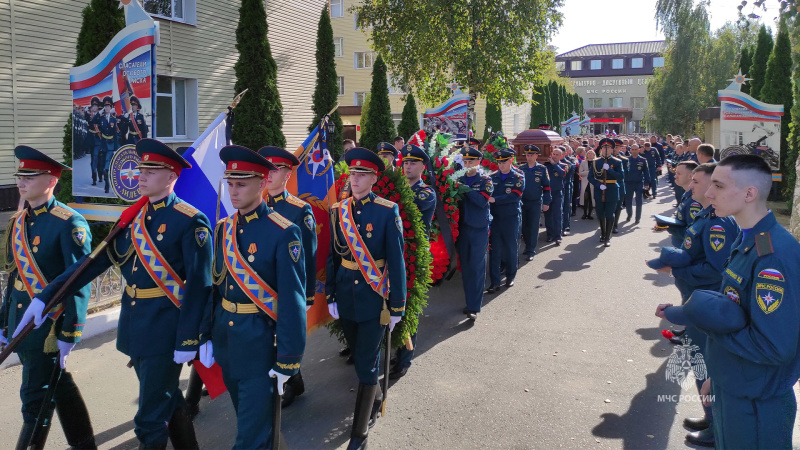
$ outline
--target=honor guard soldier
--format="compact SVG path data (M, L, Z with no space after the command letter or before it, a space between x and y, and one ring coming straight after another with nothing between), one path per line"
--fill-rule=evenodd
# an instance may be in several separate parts
M403 157L402 164L405 177L415 195L414 202L420 211L427 238L430 238L430 231L432 219L436 208L436 195L432 188L421 180L421 175L425 173L430 160L428 154L418 146L409 144L403 147L402 153ZM397 351L395 363L389 375L390 379L398 379L405 375L412 362L414 350L410 350L405 346L401 346ZM416 346L418 328L416 333L410 336L412 348Z
M647 160L639 154L639 145L634 143L631 147L631 155L627 161L627 169L624 182L625 188L625 197L626 217L625 222L629 222L632 216L634 200L636 205L635 218L635 224L639 224L641 219L642 211L643 194L645 190L649 189L650 181L650 174Z
M393 144L386 142L382 142L378 144L377 151L378 156L383 160L385 165L388 169L390 166L393 170L396 166L396 160L399 153Z
M225 172L231 203L238 211L217 223L214 236L213 287L212 317L207 314L202 335L209 340L200 347L200 362L208 368L216 360L221 367L224 382L230 393L237 418L237 434L234 449L270 448L273 434L281 431L273 428L274 384L271 378L277 378L278 393L282 395L285 382L299 370L306 343L306 309L305 262L300 228L268 206L263 197L270 171L278 169L263 157L248 148L232 145L221 149L220 158L226 166Z
M505 288L509 288L513 286L518 267L519 234L521 215L521 200L525 186L525 176L512 169L516 153L512 149L504 148L495 152L495 157L500 169L491 175L494 191L489 200L492 218L490 237L490 286L486 292L493 293L500 289L502 275L501 270L501 263L505 270L506 276Z
M21 199L27 203L25 209L13 215L6 231L6 252L3 267L10 274L0 314L0 347L6 344L11 332L34 320L37 328L17 347L16 352L22 364L22 384L20 390L22 405L23 425L16 448L44 448L49 424L49 417L39 417L43 405L55 399L55 407L69 447L79 449L96 448L93 431L86 406L78 388L69 372L62 370L53 398L45 398L56 364L65 369L67 356L80 339L85 321L90 293L89 285L66 297L58 307L43 317L45 303L35 298L45 286L76 261L90 252L91 235L86 220L73 210L54 198L53 193L62 171L71 169L29 146L19 146L13 151L20 164L15 174Z
M99 111L102 107L102 101L97 97L92 97L89 115L87 122L92 138L91 163L92 177L92 185L96 185L97 181L102 182L102 172L103 168L100 162L101 149L103 142L100 130L100 115Z
M135 144L140 140L148 137L148 127L144 115L140 114L141 108L141 104L139 100L135 95L130 98L131 111L128 118L129 120L128 143Z
M112 116L113 102L110 96L106 96L103 100L103 105L104 109L99 118L99 125L101 140L101 146L100 157L98 165L98 171L102 171L102 177L105 183L104 191L108 194L110 187L110 183L108 179L108 171L112 157L117 148L117 122L116 117Z
M572 200L574 189L574 178L577 166L576 162L567 153L568 150L564 149L562 158L560 162L565 169L564 186L562 200L562 209L561 232L560 236L566 235L570 230L570 224L572 213Z
M536 162L541 149L532 144L528 144L524 148L527 163L521 164L520 169L525 177L525 181L522 199L522 218L521 222L522 236L525 242L524 254L527 261L532 261L535 254L538 238L540 213L549 209L552 198L548 171L545 166Z
M793 388L800 376L800 354L798 347L800 277L796 275L800 269L800 243L778 223L773 213L768 209L767 200L772 184L772 174L768 164L757 155L731 155L722 160L714 171L706 196L720 216L732 216L742 229L734 241L725 243L732 246L731 253L723 271L719 292L741 307L746 319L745 326L734 331L704 330L708 336L704 356L710 378L704 383L702 394L710 396L713 411L715 444L717 448L792 448L792 436L797 405ZM663 314L663 305L659 305L656 315Z
M359 382L350 441L347 448L351 450L366 448L370 423L374 420L385 393L381 393L377 383L380 349L386 327L392 330L405 313L406 281L402 224L397 204L374 195L371 191L379 173L385 170L384 161L369 149L353 148L344 155L350 170L351 197L336 203L331 207L332 249L328 259L326 289L329 311L332 317L339 320L352 355Z
M614 214L616 205L619 200L619 187L618 182L624 182L624 174L622 166L622 161L612 156L612 150L615 145L612 139L604 138L599 142L597 150L597 158L589 163L589 181L595 188L596 211L600 225L601 237L600 241L605 247L609 246L614 224Z
M562 240L563 202L564 191L567 183L567 167L560 162L563 154L562 150L553 147L549 160L544 164L547 169L550 180L551 192L552 202L551 200L550 208L545 211L545 223L547 238L547 242L554 242L559 246Z
M613 157L619 159L622 163L623 179L618 184L620 190L619 195L619 199L616 205L614 216L614 226L613 224L612 234L618 234L619 232L618 227L623 206L626 193L624 179L627 175L628 169L628 158L622 155L621 150L625 150L624 142L620 139L614 139L614 143L615 145L612 151Z
M650 185L651 189L651 197L656 199L657 189L657 173L658 167L661 167L662 161L657 148L653 147L650 142L645 142L642 154L647 161L650 172L650 177L651 181Z
M258 153L275 166L276 170L271 170L267 179L267 205L276 212L296 225L300 229L303 246L304 264L306 277L305 288L306 310L313 306L317 280L317 236L316 223L311 205L288 192L286 188L287 183L294 169L300 165L299 159L290 152L281 148L269 146L260 149ZM286 382L285 391L282 402L283 407L289 406L296 397L304 393L304 384L300 370Z
M486 257L491 219L489 200L494 192L493 183L490 178L478 172L482 157L482 153L476 147L466 147L461 150L462 162L467 171L458 181L471 189L465 194L460 207L459 223L458 250L462 273L462 281L464 290L466 305L464 312L470 320L476 320L477 316L481 309L485 284Z
M194 430L179 384L182 365L194 359L199 345L201 321L211 293L211 263L210 224L204 214L175 195L174 186L182 169L192 167L179 154L159 141L144 138L135 147L141 160L139 184L141 195L150 199L126 231L110 242L105 252L98 254L92 265L76 279L71 291L88 284L112 265L118 266L126 283L121 300L121 309L117 333L117 349L129 357L139 381L138 410L134 419L134 432L144 448L165 448L169 437L175 448L197 448ZM46 303L79 266L80 261L68 268L37 297Z

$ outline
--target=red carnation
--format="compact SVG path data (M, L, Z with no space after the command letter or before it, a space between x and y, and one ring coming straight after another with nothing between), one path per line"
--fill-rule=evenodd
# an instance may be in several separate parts
M674 334L668 330L662 330L662 336L668 340L673 338L674 336Z
M395 188L395 187L394 183L389 183L388 186L389 190L394 190Z

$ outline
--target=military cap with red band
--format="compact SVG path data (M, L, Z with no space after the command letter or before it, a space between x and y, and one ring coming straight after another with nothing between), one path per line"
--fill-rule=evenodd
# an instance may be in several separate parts
M383 172L385 169L385 165L382 159L375 153L365 148L356 147L347 151L345 155L345 160L348 165L351 172L369 172L374 173Z
M28 176L29 177L44 174L48 174L56 177L60 177L62 170L72 170L71 168L61 163L56 161L40 151L28 146L20 145L14 149L15 156L19 161L18 170L14 175L20 177Z
M162 169L168 169L180 175L182 169L193 167L183 157L174 150L159 141L152 139L142 139L136 145L136 152L140 159L139 168Z
M226 169L224 173L224 178L229 179L243 179L255 177L259 177L266 178L271 170L275 170L278 168L258 153L246 147L235 145L230 145L223 148L220 152L220 158L226 165Z
M299 159L292 153L280 147L266 146L258 150L258 154L265 158L268 161L278 168L284 167L291 168L299 165L300 163Z

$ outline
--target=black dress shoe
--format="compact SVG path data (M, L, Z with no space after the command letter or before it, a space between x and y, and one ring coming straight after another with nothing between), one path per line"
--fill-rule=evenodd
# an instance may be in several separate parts
M408 369L409 368L402 368L404 369L394 370L389 373L389 379L392 380L396 380L403 377L407 373Z
M683 343L681 339L677 337L673 337L669 339L669 342L676 345L683 345Z
M282 397L281 404L281 408L286 408L292 404L298 396L295 391L295 388L287 382L285 386L284 393Z
M547 243L551 242L555 239L548 237L546 240Z
M707 429L700 431L691 432L686 435L686 441L694 445L706 447L715 447L715 442L713 430L711 428L707 428Z
M566 232L570 232L571 230L569 226L567 226L564 231Z
M534 256L532 255L527 255L526 258L527 261L532 261L534 258Z
M560 246L562 241L563 240L559 239L555 241L555 246Z
M491 286L485 290L485 293L490 294L492 294L496 292L500 288L497 286Z
M514 286L514 279L507 281L505 285L506 288L510 288Z
M467 318L471 321L476 321L477 317L477 313L473 312L470 312L467 316Z
M471 313L472 311L467 308L468 307L466 307L462 310L463 314L467 315Z
M619 232L618 227L614 226L616 227L613 227L612 233L614 234L618 234Z
M697 431L701 431L709 428L710 424L706 418L702 417L703 418L684 418L683 425L687 428L691 430Z
M625 222L629 222L631 219L631 215L627 215L625 220L623 221Z
M591 214L589 215L588 215L587 219L590 220L594 220L594 218Z
M353 354L349 355L346 361L346 364L351 365L355 364L354 363Z
M683 329L675 329L671 330L672 334L675 336L679 337L685 334L686 330L685 328Z
M636 219L638 220L635 220L634 225L638 225L640 223L640 219Z
M351 354L351 350L349 347L345 347L339 350L339 356L348 356Z

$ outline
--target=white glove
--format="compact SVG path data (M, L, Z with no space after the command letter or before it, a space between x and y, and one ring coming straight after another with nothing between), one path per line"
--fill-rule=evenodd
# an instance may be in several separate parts
M60 354L59 356L61 369L66 369L66 359L67 357L75 346L75 343L69 343L59 340L58 339L57 344Z
M601 192L602 190L606 190L608 188L604 185L606 184L602 184L601 186L600 184L600 188Z
M307 305L306 308L306 312L307 312L311 309L311 305Z
M27 324L33 321L35 325L34 329L37 329L41 326L45 319L43 313L45 305L42 301L35 297L31 302L29 306L25 311L19 324L13 333L12 338L15 338Z
M396 325L401 321L402 317L400 316L391 316L389 326L390 332L392 332Z
M213 354L213 347L212 342L210 340L203 344L199 348L199 360L202 365L208 368L214 365L215 360Z
M284 384L289 380L290 376L277 372L274 369L269 371L269 376L273 378L277 378L278 383L278 391L279 395L284 395Z
M605 170L609 170L610 168L610 167L606 162L603 166L604 171Z
M188 362L194 359L197 354L197 351L182 351L174 350L174 362L177 364L183 364Z
M329 304L328 303L328 307L329 313L333 318L338 320L339 318L338 307L336 302L334 302Z

